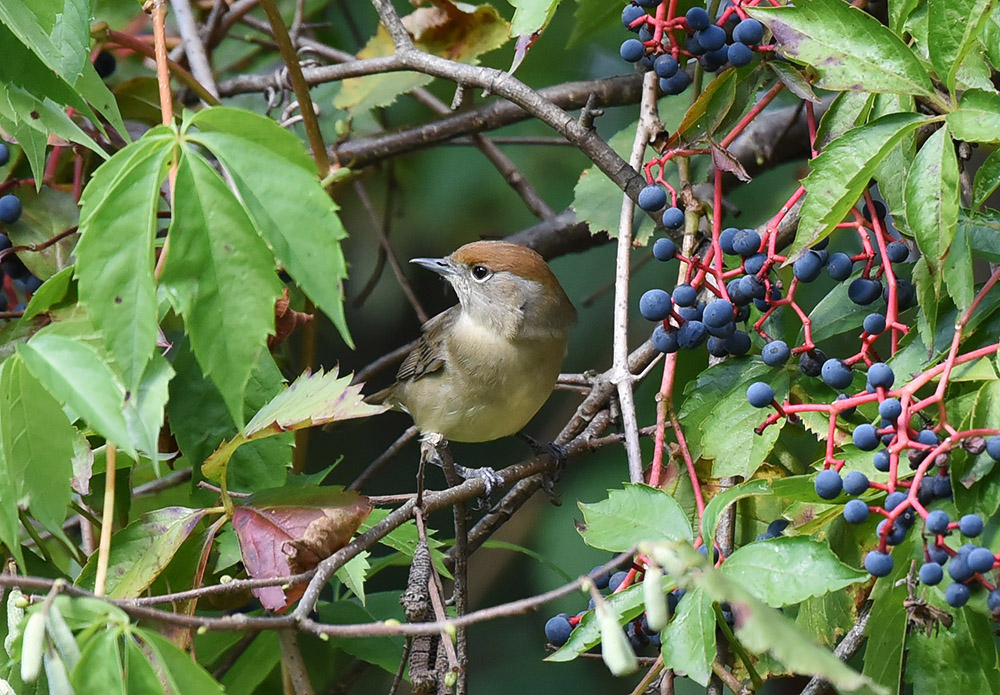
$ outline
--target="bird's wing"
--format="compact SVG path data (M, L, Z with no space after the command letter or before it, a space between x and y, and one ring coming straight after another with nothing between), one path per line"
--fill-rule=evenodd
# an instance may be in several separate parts
M422 328L422 334L416 346L410 353L401 365L397 374L397 381L415 381L430 373L434 372L442 368L445 362L443 339L447 332L446 327L456 320L459 314L460 307L456 305L427 321Z

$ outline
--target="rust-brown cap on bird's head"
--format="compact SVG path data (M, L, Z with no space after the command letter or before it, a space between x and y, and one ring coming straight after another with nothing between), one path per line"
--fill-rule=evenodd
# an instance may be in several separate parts
M560 285L543 258L535 251L527 247L503 241L478 241L464 245L451 254L450 259L468 267L482 265L494 272L507 271L533 281L549 286Z

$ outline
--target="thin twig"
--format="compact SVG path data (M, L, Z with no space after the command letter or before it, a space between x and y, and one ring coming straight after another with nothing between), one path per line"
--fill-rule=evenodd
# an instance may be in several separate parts
M95 579L95 585L94 594L99 597L104 595L105 591L110 552L113 523L114 517L117 449L114 443L108 442L106 446L106 463L104 501L102 512L102 520Z
M871 603L869 602L861 609L855 622L835 649L834 654L843 662L849 661L857 652L865 641L865 631L871 610ZM829 692L829 683L818 677L813 677L799 695L820 695L825 692Z
M207 54L198 31L196 23L188 0L171 0L185 54L194 76L213 96L218 96L218 90Z
M314 693L307 669L298 645L298 636L296 631L288 629L277 630L277 635L281 649L283 669L293 686L295 695L310 695Z

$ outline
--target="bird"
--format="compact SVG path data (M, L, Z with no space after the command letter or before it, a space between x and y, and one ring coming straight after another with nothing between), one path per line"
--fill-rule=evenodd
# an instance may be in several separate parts
M424 441L486 442L519 433L544 404L553 390L567 350L568 336L578 314L543 257L528 247L502 241L478 241L466 244L444 258L414 258L410 262L441 275L455 290L459 303L425 322L419 341L400 366L394 384L365 398L366 402L383 404L410 414Z

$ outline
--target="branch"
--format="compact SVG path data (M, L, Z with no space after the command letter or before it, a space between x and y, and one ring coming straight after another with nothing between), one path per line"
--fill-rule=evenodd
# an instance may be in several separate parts
M865 641L865 629L871 612L871 603L869 602L861 610L856 621L835 649L834 654L842 661L847 662L855 655ZM818 677L813 677L804 688L799 695L819 695L829 691L829 683Z

